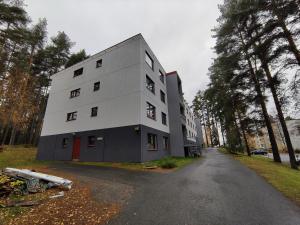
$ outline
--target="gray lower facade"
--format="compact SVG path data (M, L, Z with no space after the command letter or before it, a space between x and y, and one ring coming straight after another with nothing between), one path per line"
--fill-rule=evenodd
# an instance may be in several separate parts
M163 137L168 138L168 147L170 140L170 134L142 125L132 125L134 126L129 126L96 130L61 134L45 136L41 136L39 141L37 159L40 160L58 160L69 161L74 159L74 152L75 140L81 140L77 142L77 148L79 149L78 158L79 161L102 162L100 161L113 162L143 162L158 159L170 155L170 151L169 148L165 148ZM156 150L148 150L148 134L152 134L156 136ZM88 140L90 136L95 137L94 145L89 147Z

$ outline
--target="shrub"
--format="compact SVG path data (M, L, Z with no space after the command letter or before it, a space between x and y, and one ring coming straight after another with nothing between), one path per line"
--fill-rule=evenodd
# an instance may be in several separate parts
M167 169L169 169L177 167L176 163L172 160L170 159L166 159L162 160L162 162L160 163L160 167Z

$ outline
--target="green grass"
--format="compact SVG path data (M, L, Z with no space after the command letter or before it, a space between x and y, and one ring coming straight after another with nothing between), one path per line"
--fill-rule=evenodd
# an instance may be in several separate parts
M34 158L36 158L37 149L32 147L29 148L21 146L14 146L10 147L5 147L3 152L0 152L0 168L11 167L17 167L17 168L21 167L42 166L46 165L49 163L46 161L38 161Z
M198 158L194 158L174 157L166 157L159 160L155 160L144 163L124 163L104 162L74 162L75 164L86 165L94 166L107 167L112 167L125 169L136 170L145 170L145 167L149 166L150 167L157 167L162 168L167 164L174 164L177 169L181 168L191 163L197 159Z
M4 151L0 153L0 168L10 167L14 167L18 168L23 167L36 167L49 165L50 161L40 161L36 160L37 149L33 147L15 146L5 147ZM156 160L144 163L126 163L104 162L74 162L72 163L83 165L89 165L107 167L113 167L126 169L139 170L144 170L146 166L150 166L162 168L164 167L169 168L181 168L188 164L189 164L195 160L195 158L173 157L166 157L159 160Z
M264 178L277 189L281 192L286 196L300 205L300 171L294 170L289 167L289 165L281 164L273 162L271 159L260 156L253 156L249 157L244 155L233 155L233 157L249 167L255 171Z

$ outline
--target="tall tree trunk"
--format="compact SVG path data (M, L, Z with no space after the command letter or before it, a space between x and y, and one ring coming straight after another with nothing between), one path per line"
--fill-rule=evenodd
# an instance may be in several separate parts
M262 111L264 119L268 132L269 140L271 145L273 156L273 161L281 163L281 160L273 129L271 123L271 122L267 109L263 96L260 83L255 72L251 62L250 57L246 48L246 45L243 36L240 31L239 35L244 49L245 56L250 70L250 72L251 78L254 84L256 92L257 92L257 97L259 101Z
M272 10L273 12L276 16L278 22L281 28L282 28L287 41L288 41L290 48L290 50L294 55L298 63L299 66L300 64L300 52L297 47L295 42L291 33L287 27L285 22L281 15L282 14L278 11L277 6L275 0L272 0Z
M16 131L16 129L17 128L13 127L11 133L9 144L9 145L13 145L15 141Z
M237 111L238 118L239 120L242 133L246 148L247 155L250 156L251 156L251 154L247 138L244 125L241 119L241 116L239 111Z
M282 110L280 102L278 98L278 97L271 73L269 67L264 58L261 54L260 56L260 59L262 63L262 66L264 70L267 77L268 82L274 101L278 115L279 120L281 124L287 147L287 148L289 155L291 168L296 169L298 169L294 152L293 147L291 142L290 137L286 124Z
M218 147L220 147L220 142L219 135L218 126L216 118L214 118L214 119L216 130L217 135Z
M5 130L2 141L1 145L4 145L7 138L10 127L8 124L5 129Z
M207 146L205 147L209 147L208 138L207 134L205 121L203 120L204 131L206 140L206 144Z

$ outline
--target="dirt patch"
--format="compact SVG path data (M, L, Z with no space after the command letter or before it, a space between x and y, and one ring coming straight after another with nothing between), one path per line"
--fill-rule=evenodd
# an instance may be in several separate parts
M63 177L72 180L74 183L71 190L65 192L65 196L60 198L52 199L47 198L52 195L56 194L61 190L55 189L51 189L43 193L39 193L31 196L33 198L37 198L42 200L42 203L38 206L27 208L16 215L7 220L6 224L11 225L30 225L43 224L47 225L66 224L77 224L75 225L86 224L93 225L100 224L104 224L119 212L121 205L117 203L95 201L92 197L91 189L90 187L79 182L74 176L56 171L52 171L47 169L39 169L39 171Z

